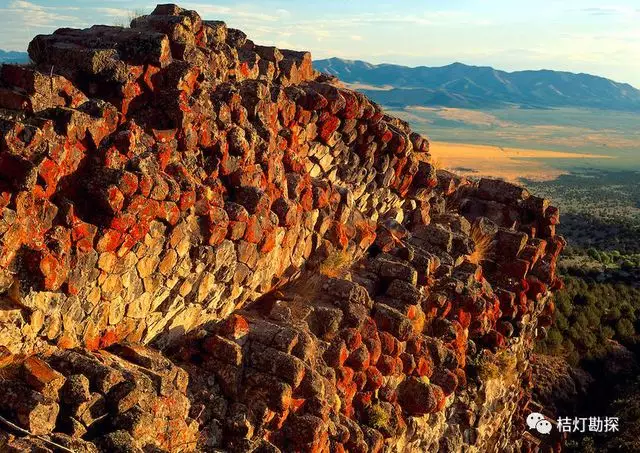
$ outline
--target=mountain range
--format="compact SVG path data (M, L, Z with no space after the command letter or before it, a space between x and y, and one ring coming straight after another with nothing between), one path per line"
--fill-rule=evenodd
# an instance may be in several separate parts
M455 63L441 67L412 67L390 64L375 65L362 61L331 58L313 62L316 69L335 76L346 82L357 85L358 89L382 104L393 107L412 105L423 106L439 106L465 108L494 108L512 105L528 108L576 107L615 110L640 111L640 91L629 84L616 82L599 76L547 70L535 70L512 72L501 71L490 67L471 66L460 63Z
M29 61L29 55L25 52L11 51L7 51L0 49L0 63L25 63Z

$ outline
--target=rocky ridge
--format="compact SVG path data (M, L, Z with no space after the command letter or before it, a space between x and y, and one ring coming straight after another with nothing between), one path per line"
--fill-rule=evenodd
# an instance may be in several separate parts
M361 94L342 87L336 79L314 71L310 54L257 45L242 32L173 5L159 5L152 14L134 19L130 28L95 26L85 30L64 29L34 38L29 47L32 66L4 65L0 68L0 372L0 415L33 435L2 425L0 443L6 451L180 451L515 451L523 445L511 437L522 432L521 417L528 401L528 360L535 339L552 322L551 292L562 284L555 275L556 260L566 242L554 232L559 210L521 187L495 180L470 181L435 167L430 159L428 141Z

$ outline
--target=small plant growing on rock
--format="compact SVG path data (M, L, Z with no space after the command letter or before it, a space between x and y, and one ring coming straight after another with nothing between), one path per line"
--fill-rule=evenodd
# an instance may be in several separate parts
M443 160L439 158L432 158L430 163L436 171L437 172L441 170L446 170L446 166Z
M482 229L474 225L471 230L471 238L474 245L474 251L468 257L468 259L471 263L478 264L482 261L492 257L494 250L495 242L493 237L482 232Z
M512 382L516 375L517 361L516 356L511 352L506 350L498 352L496 355L490 354L486 354L482 356L478 362L477 368L480 379L484 381L496 379L500 378L501 379L508 383Z
M389 427L391 419L389 412L385 410L383 406L379 404L372 404L366 411L366 416L369 426L379 430L387 430Z
M335 278L340 277L351 263L351 256L347 251L341 250L337 250L330 253L319 266L319 273L325 276Z
M516 369L517 362L516 355L507 351L502 351L496 355L496 364L501 373L509 373Z
M482 381L486 381L495 379L499 377L500 373L499 369L494 360L494 357L490 355L484 355L480 360L477 367L478 375Z
M134 10L127 10L126 15L117 17L113 24L115 26L126 28L131 28L131 22L135 19L142 16L149 14L141 9L136 9Z
M506 350L499 353L496 358L497 365L503 380L509 385L515 381L517 377L518 373L518 363L516 355L512 352Z

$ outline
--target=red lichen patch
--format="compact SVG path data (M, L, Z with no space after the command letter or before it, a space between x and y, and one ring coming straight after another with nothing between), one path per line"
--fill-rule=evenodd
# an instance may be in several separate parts
M240 339L248 335L249 331L249 326L245 318L237 314L233 314L219 325L219 330L220 334L228 338L236 340Z

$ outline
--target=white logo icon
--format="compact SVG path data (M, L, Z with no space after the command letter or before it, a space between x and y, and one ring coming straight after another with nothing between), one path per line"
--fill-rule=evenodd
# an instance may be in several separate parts
M536 412L532 412L527 418L526 422L529 428L529 429L533 429L537 430L541 434L549 434L552 429L552 424L548 421L545 418L542 414Z

